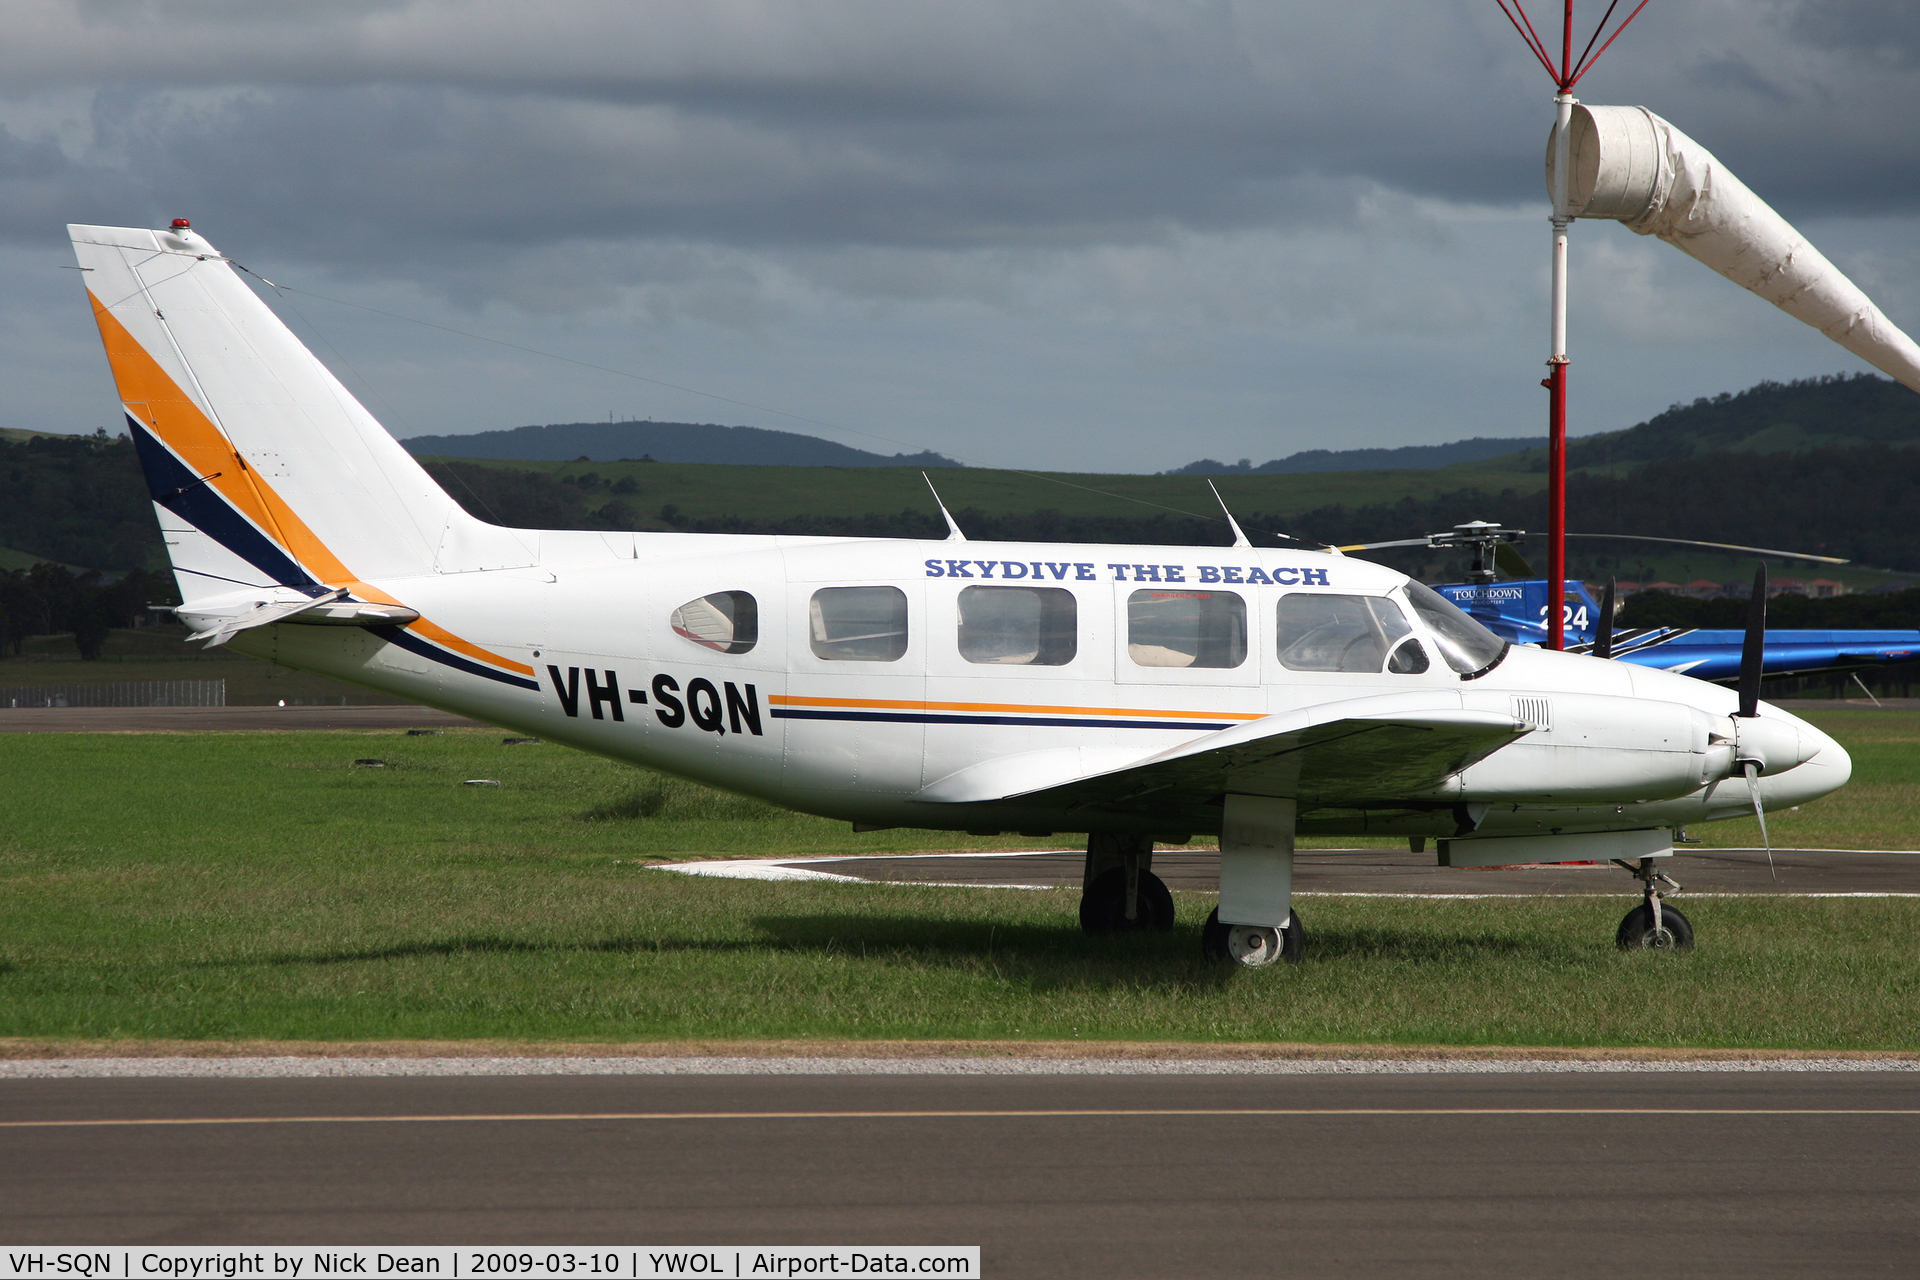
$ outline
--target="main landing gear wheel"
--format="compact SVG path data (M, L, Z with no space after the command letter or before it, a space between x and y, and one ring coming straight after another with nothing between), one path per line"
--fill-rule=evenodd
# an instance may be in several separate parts
M1644 902L1627 914L1620 924L1616 937L1617 946L1623 950L1657 949L1685 951L1694 945L1693 929L1687 917L1675 907L1662 903L1660 927L1655 929L1652 909Z
M1170 932L1174 923L1174 906L1171 894L1161 879L1148 870L1138 872L1135 919L1126 919L1127 874L1124 868L1112 868L1095 877L1083 894L1080 906L1081 926L1086 933L1117 933L1139 931Z
M1232 961L1247 967L1262 967L1281 961L1296 964L1302 960L1304 949L1304 935L1297 912L1290 911L1286 928L1278 930L1265 926L1227 925L1220 923L1217 909L1209 915L1202 932L1202 949L1207 958Z

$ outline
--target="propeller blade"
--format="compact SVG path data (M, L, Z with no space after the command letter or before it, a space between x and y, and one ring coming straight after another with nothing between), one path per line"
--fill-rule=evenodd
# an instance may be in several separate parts
M1592 653L1595 657L1610 658L1612 653L1615 591L1615 580L1611 575L1607 580L1600 602L1600 611Z
M1757 762L1750 760L1744 762L1744 771L1748 784L1750 796L1760 828L1769 861L1770 875L1777 884L1778 879L1757 782L1758 766Z
M1565 533L1566 538L1614 539L1651 542L1716 549L1779 558L1838 565L1850 563L1848 559L1786 551L1704 541L1639 535L1583 533Z
M1494 549L1494 561L1497 568L1502 572L1513 578L1528 579L1536 576L1528 562L1509 543L1498 543Z
M1757 714L1764 657L1767 584L1766 567L1762 564L1756 568L1738 679L1739 708L1736 714L1744 718L1754 718Z

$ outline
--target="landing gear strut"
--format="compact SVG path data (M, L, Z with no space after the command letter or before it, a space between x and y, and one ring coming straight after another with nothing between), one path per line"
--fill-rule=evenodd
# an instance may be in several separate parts
M1174 925L1174 906L1170 891L1150 869L1154 841L1138 834L1092 833L1089 838L1080 909L1081 926L1086 933L1115 933L1135 931L1168 932Z
M1617 864L1642 882L1645 900L1625 916L1616 933L1616 945L1623 950L1654 949L1687 950L1694 945L1694 933L1689 920L1679 909L1664 904L1665 891L1659 886L1663 884L1676 893L1681 887L1671 877L1656 869L1654 858L1641 858L1636 864L1616 858Z

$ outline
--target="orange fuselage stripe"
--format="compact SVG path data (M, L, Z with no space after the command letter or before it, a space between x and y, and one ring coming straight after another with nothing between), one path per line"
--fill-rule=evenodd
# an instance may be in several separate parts
M936 702L907 700L861 699L771 695L768 700L772 705L992 713L1054 714L1149 717L1175 719L1193 718L1215 720L1226 719L1250 721L1264 718L1264 713L1242 713L1177 710L957 702Z
M132 410L144 406L141 418L196 474L214 477L206 482L327 586L346 588L372 603L403 605L402 601L359 580L255 470L251 469L221 431L121 323L89 291L89 297L121 399ZM532 676L533 667L484 650L423 618L408 626L442 646L501 667Z

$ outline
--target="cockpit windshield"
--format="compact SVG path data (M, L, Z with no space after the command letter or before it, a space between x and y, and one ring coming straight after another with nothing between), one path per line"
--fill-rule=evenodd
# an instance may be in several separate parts
M1431 632L1444 660L1456 672L1469 677L1483 674L1501 661L1508 649L1507 643L1443 596L1422 584L1410 581L1405 588L1406 596L1415 613Z

